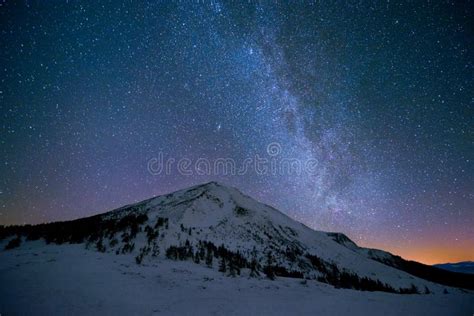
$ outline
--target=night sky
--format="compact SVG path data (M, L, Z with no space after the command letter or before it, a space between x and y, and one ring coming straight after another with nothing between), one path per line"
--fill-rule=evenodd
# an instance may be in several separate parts
M360 245L385 249L408 258L430 263L474 259L473 143L474 137L473 15L468 1L403 4L387 1L338 3L293 1L191 2L154 1L149 3L109 1L7 1L0 4L0 128L0 224L38 223L82 217L101 213L126 204L212 180L235 187L317 230L342 231ZM174 168L168 173L152 174L149 170L150 160L161 155L166 159L233 159L239 166L247 157L284 158L317 162L316 172L249 172L234 175L202 172L184 176ZM278 143L276 155L266 151L271 143Z

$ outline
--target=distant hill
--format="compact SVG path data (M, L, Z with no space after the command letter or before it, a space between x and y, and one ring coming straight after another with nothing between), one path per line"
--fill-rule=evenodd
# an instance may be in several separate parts
M473 274L474 274L474 262L470 261L465 261L463 262L453 263L435 264L434 266L445 270L462 273Z

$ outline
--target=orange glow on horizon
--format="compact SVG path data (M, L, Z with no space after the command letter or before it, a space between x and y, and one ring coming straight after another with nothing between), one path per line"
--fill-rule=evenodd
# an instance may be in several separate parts
M402 247L385 244L368 244L362 245L365 247L380 249L384 250L408 260L411 260L430 265L442 263L451 263L465 261L474 261L474 245L469 242L459 242L455 244L441 244L439 243L435 245L412 245L409 247Z

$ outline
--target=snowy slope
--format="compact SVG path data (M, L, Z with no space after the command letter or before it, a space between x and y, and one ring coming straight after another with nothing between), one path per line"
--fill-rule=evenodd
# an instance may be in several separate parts
M427 289L432 293L441 293L446 287L416 277L405 272L373 259L378 256L384 259L391 259L392 255L382 251L360 248L343 234L330 233L315 231L276 210L245 195L236 189L214 182L210 182L166 195L160 196L115 210L93 218L95 223L99 221L96 231L88 232L88 239L84 241L88 248L133 257L141 264L151 263L157 260L165 259L166 250L171 247L186 247L187 251L194 252L187 259L196 258L199 247L205 242L209 242L216 246L222 245L228 250L238 254L248 261L255 259L260 273L266 264L268 253L271 253L272 265L300 274L306 278L315 279L342 287L357 288L351 285L339 285L340 271L334 276L333 270L342 271L385 284L397 290L409 288L415 286L421 293ZM62 230L66 232L71 228L80 227L81 222L57 223L51 231L53 235ZM322 262L322 266L313 264L307 255L315 256ZM18 229L24 244L26 239L36 239ZM248 263L243 265L243 274L248 273ZM15 238L9 235L0 246ZM46 237L59 244L56 237L52 238ZM67 236L64 240L69 241L74 238ZM91 227L88 221L83 227ZM217 262L213 265L217 270Z
M433 290L441 288L426 281L418 279L404 272L374 261L364 253L364 251L381 256L391 256L388 253L360 248L342 234L336 234L315 231L292 219L270 206L258 202L234 188L228 187L215 182L211 182L163 196L158 197L112 212L107 215L113 217L123 213L134 211L138 208L148 215L150 224L154 223L158 217L170 218L170 228L166 235L160 243L167 246L181 244L188 240L194 244L199 240L207 240L247 254L255 247L259 254L264 254L270 250L274 252L278 264L297 270L305 270L296 264L288 261L282 253L287 247L294 247L307 253L314 254L325 260L336 263L339 268L345 269L358 275L380 280L396 288L408 287L413 284L422 290L426 286ZM190 235L182 232L181 225L196 233ZM341 238L345 238L341 246Z
M474 295L466 293L456 293L421 295L403 295L378 292L367 292L344 289L336 289L329 285L313 281L303 281L299 279L277 278L274 282L263 278L230 278L215 270L186 261L172 261L160 258L138 266L130 257L84 249L83 245L46 245L40 241L33 241L10 251L0 251L0 314L5 315L191 315L391 315L471 315L474 311Z

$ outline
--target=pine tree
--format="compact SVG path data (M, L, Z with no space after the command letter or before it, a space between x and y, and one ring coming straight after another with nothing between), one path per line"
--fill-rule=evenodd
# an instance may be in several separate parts
M205 255L205 251L204 246L200 243L199 245L199 249L198 254L201 260L204 260L206 256Z
M212 267L213 263L213 255L211 250L209 250L207 251L206 260L206 264L208 267Z
M138 265L141 264L141 263L143 259L143 254L141 254L135 257L136 262Z
M250 263L250 277L255 277L259 276L258 268L257 253L255 246L254 246L251 253L252 259Z
M428 287L426 285L425 287L425 294L430 294L431 293Z
M274 280L275 279L275 275L274 270L272 266L268 266L268 265L264 267L263 271L267 277L268 278L271 280Z
M197 251L194 255L194 262L197 264L201 263L200 262L200 257L198 252Z
M257 260L254 258L253 258L250 264L250 277L255 277L259 276L258 267L257 269L258 265Z
M229 261L228 265L229 271L229 276L235 277L238 273L239 274L238 268L234 259L232 257Z
M268 278L272 280L276 279L275 278L275 273L273 265L273 257L271 252L269 251L267 254L267 260L266 265L263 270L263 271Z
M225 273L226 271L226 263L224 258L221 258L221 260L219 264L219 272L221 272Z
M19 247L21 244L21 236L18 235L17 237L9 241L9 243L5 246L5 250L7 250Z
M106 250L106 248L103 244L102 238L98 240L96 244L96 249L100 252L105 252Z

